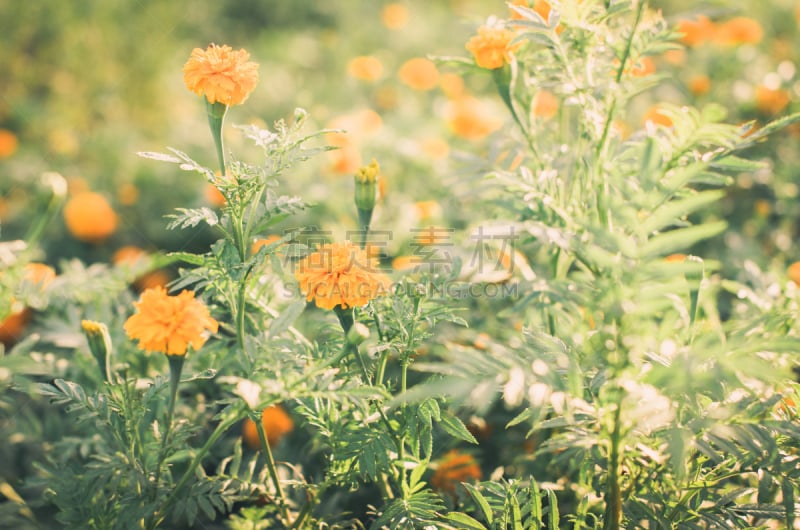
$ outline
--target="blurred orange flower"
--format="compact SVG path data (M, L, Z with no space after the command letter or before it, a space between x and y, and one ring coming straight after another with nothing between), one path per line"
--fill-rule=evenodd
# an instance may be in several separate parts
M379 59L373 56L359 56L350 60L347 67L348 74L354 78L371 82L377 81L383 75L383 65Z
M800 287L800 261L792 263L788 268L787 272L789 279L796 285Z
M454 73L447 72L440 75L439 80L440 87L443 93L449 98L454 99L463 95L464 89L464 83L462 77Z
M440 138L426 138L421 140L420 141L420 146L424 154L431 159L438 160L445 159L449 154L449 144L444 140Z
M29 321L33 314L31 309L27 307L21 307L10 314L0 322L0 342L8 348L21 338ZM37 285L37 287L44 288L55 279L56 275L55 270L47 265L39 263L29 263L24 266L23 280ZM12 303L12 309L16 304L18 307L22 305L18 300Z
M294 423L292 419L281 405L274 405L262 409L261 419L265 436L270 447L274 447L288 434L294 430ZM251 419L247 418L243 424L242 429L242 435L246 444L253 449L258 450L261 446L256 424Z
M391 3L384 6L381 12L381 19L385 27L391 30L397 30L401 29L407 25L409 18L409 11L407 7L400 3Z
M456 488L461 482L465 482L469 480L479 480L483 477L480 467L475 459L472 455L455 450L452 450L445 454L439 462L438 467L431 478L431 485L434 489L451 494L455 493Z
M124 183L119 187L117 194L117 198L120 204L128 206L135 204L138 200L139 196L139 190L134 184L130 183Z
M419 256L396 256L392 261L392 266L393 270L398 271L403 271L410 270L414 269L422 263L422 258Z
M691 93L697 96L704 95L710 90L711 86L711 82L708 76L702 75L697 75L688 80L688 87Z
M104 241L116 230L118 223L118 217L104 196L95 192L85 191L76 194L68 200L64 207L63 214L67 229L75 238L85 242L96 243Z
M558 111L559 101L551 92L544 90L540 90L534 97L532 104L534 115L547 119L554 117Z
M745 17L735 17L719 25L715 34L714 40L719 43L727 45L748 44L755 44L761 41L763 37L763 29L759 22L753 19Z
M407 60L399 69L398 76L403 83L415 90L424 91L430 90L436 87L439 81L439 73L437 67L431 60L422 57L418 57Z
M657 125L661 125L667 127L671 127L673 124L672 119L663 113L661 108L657 105L650 108L645 114L643 118L643 122L651 122Z
M324 309L332 309L339 304L344 308L366 305L369 301L388 292L391 286L389 278L377 270L378 260L374 257L369 256L367 251L358 247L349 241L324 244L297 264L295 275L302 293L306 295L308 301L314 300L317 306Z
M243 49L235 51L227 45L219 46L212 44L205 50L195 48L183 68L185 84L189 90L198 95L204 95L209 103L219 102L229 106L240 104L245 101L256 85L258 80L258 63L248 61L250 54Z
M349 114L340 116L332 120L327 124L326 128L344 131L331 133L326 136L329 144L339 148L328 152L328 156L331 162L331 169L338 174L351 174L356 172L362 165L361 157L358 146L361 141L378 131L382 125L381 116L371 109L362 109Z
M16 152L18 145L18 140L16 135L11 131L4 129L0 129L0 159L8 158Z
M185 290L176 296L170 296L162 286L144 290L138 302L134 302L137 312L126 320L124 328L129 338L138 340L140 348L149 352L158 351L167 355L184 356L190 346L195 350L200 349L207 340L206 331L216 333L218 329L218 322L210 316L208 308L200 301L196 299L192 291Z
M684 44L691 47L704 43L713 39L715 35L716 29L714 24L707 16L701 15L697 19L689 20L683 20L678 22L676 29L682 35L679 40Z
M790 102L791 98L789 91L778 89L772 89L762 85L755 88L755 100L757 109L766 114L777 114L786 108Z
M449 103L447 110L448 125L454 134L469 140L481 140L501 126L501 122L497 115L486 107L481 101L471 96L463 96Z
M419 201L414 204L414 207L416 215L419 220L427 220L431 218L440 216L442 212L442 208L438 201L432 200L428 200L426 201Z
M628 72L631 76L638 77L643 77L651 74L656 71L656 67L655 63L651 57L644 56L646 57L641 57L637 63L631 66Z
M148 255L143 249L133 245L120 247L112 256L112 263L116 265L126 265L135 266L139 263L147 259ZM166 271L162 270L153 270L135 279L133 284L136 289L142 291L152 288L159 287L164 287L170 282L171 278L170 274Z
M511 55L519 46L520 44L510 45L515 36L513 32L504 28L500 28L485 26L478 28L478 35L471 37L465 47L468 51L472 53L478 66L489 69L497 69L502 67L511 60Z

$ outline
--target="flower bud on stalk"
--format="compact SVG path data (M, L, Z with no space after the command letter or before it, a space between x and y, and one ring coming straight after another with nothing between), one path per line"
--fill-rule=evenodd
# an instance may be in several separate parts
M375 159L368 165L359 169L355 176L355 203L358 214L359 228L362 232L361 248L365 248L367 235L370 226L371 220L377 197L377 181L379 177L380 169L379 165Z
M97 362L102 376L105 381L111 381L110 359L111 345L111 341L108 329L106 325L99 322L87 320L82 320L81 325L83 331L87 339L91 353L95 358Z

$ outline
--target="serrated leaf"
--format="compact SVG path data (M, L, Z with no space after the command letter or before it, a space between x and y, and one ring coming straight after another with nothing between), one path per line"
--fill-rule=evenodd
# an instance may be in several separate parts
M444 411L438 424L449 434L457 439L478 445L478 443L474 436L467 429L463 422L458 418L445 411Z

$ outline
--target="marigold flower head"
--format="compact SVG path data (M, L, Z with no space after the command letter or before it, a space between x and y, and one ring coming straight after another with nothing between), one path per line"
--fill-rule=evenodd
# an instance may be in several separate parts
M462 482L470 480L480 480L482 476L481 469L474 457L467 453L463 453L457 450L450 450L440 461L438 467L431 478L431 483L432 487L440 491L454 494L457 486Z
M270 447L274 447L288 434L294 430L294 423L292 419L281 405L273 405L263 409L261 416L262 424L265 436ZM242 429L242 435L245 443L253 449L258 449L261 447L256 424L251 419L247 418L243 424Z
M697 75L688 80L688 87L691 93L697 96L703 95L707 93L711 88L711 81L709 77L705 75Z
M762 40L764 32L760 23L753 19L745 17L735 17L719 25L715 34L714 38L718 43L726 45L751 44L757 44Z
M55 279L56 273L54 269L46 264L32 262L25 265L24 270L24 279L32 283L40 285L41 287L45 287Z
M298 263L295 275L302 293L306 295L308 301L314 300L317 306L324 309L332 309L338 305L346 308L366 305L370 300L387 293L391 286L389 278L377 270L378 264L377 259L351 242L347 241L322 245L315 251Z
M391 3L386 5L385 5L381 12L381 20L386 28L392 30L397 30L401 29L407 25L409 18L409 11L407 7L400 3Z
M448 125L454 134L468 140L478 140L482 139L499 128L502 124L497 115L482 101L470 96L463 96L450 102L447 109Z
M677 23L676 30L683 35L679 39L683 44L692 47L714 39L716 28L713 22L707 16L701 15L695 19L689 20L683 20Z
M18 139L14 133L5 129L0 129L0 159L11 157L16 152L18 144Z
M429 59L422 57L418 57L407 60L401 67L398 74L401 81L406 85L415 90L422 91L426 91L431 90L436 87L439 81L439 73L435 64Z
M540 90L534 97L532 105L534 114L545 119L548 119L553 117L558 113L559 101L551 92L544 90Z
M370 82L376 81L383 75L383 65L377 57L371 56L359 56L350 60L347 67L348 74L354 78Z
M150 352L157 351L167 355L184 356L190 346L196 351L207 341L206 331L216 333L218 329L218 322L210 316L208 308L200 301L196 299L193 292L185 290L176 296L170 296L162 286L144 290L138 302L134 302L137 312L126 320L124 328L129 338L138 340L140 348Z
M256 85L258 80L258 64L249 60L249 53L243 49L235 51L227 45L219 46L212 44L205 50L195 48L183 68L185 84L189 90L198 95L204 95L209 103L213 104L219 102L228 106L240 104L245 101Z
M791 98L790 94L787 90L779 89L775 89L760 85L755 89L755 103L759 111L766 114L776 114L780 112L789 105Z
M66 202L63 212L64 218L68 231L76 238L82 241L92 243L98 243L108 238L117 229L118 218L108 201L99 193L86 191L76 194Z
M792 263L788 268L787 272L789 279L799 287L800 287L800 261Z
M478 29L478 35L472 37L467 43L465 48L472 53L478 66L489 69L497 69L502 67L511 60L511 55L519 46L519 44L511 45L511 42L514 38L514 33L508 29L495 27L483 26Z

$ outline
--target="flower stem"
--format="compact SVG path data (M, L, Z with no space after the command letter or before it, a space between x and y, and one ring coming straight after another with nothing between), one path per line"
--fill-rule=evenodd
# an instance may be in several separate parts
M611 434L611 444L608 462L608 484L605 514L604 519L604 528L607 530L619 530L621 522L622 501L619 472L620 464L621 426L621 419L622 399L620 393L620 397L616 404L613 419L613 430Z
M183 365L186 357L182 355L167 355L170 372L170 397L162 437L161 446L158 457L154 483L154 495L157 494L163 462L165 457L171 429Z
M152 528L166 516L167 511L177 499L182 490L194 475L196 470L206 455L223 434L234 424L240 421L244 416L244 403L240 401L229 416L218 424L216 428L209 437L204 445L198 450L190 464L179 480L166 500L154 515Z
M225 167L225 162L222 132L222 128L225 116L228 110L228 106L219 102L214 103L210 103L206 99L207 112L208 120L215 146L222 177L226 174Z
M285 526L291 525L287 502L281 486L280 480L278 476L276 464L272 454L270 445L265 433L261 416L253 419L256 426L261 446L266 458L266 462L269 474L278 498L279 509Z

